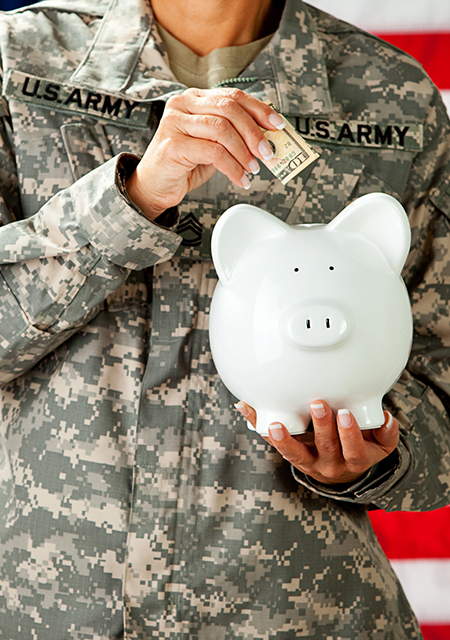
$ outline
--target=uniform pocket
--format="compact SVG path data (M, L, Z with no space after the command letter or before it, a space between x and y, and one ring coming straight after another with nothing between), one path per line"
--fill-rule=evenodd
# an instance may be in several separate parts
M113 157L113 155L102 125L99 123L92 124L80 122L82 123L75 123L65 124L61 126L61 134L68 158L73 179L75 181L79 179L94 169L100 166Z
M6 441L0 429L0 513L2 514L0 520L0 540L3 538L8 528L13 522L15 514L15 499L14 484L8 450Z
M180 215L180 222L176 232L183 236L183 241L176 255L193 259L211 260L210 247L212 230L220 215L228 208L243 201L262 208L290 224L313 223L326 223L338 214L348 201L364 169L364 164L342 153L323 149L319 159L285 185L276 179L263 165L259 174L252 177L251 187L246 195L238 188L230 184L228 180L218 172L204 185L194 191L192 196L188 195L178 207Z
M287 224L296 224L327 223L335 217L347 204L355 187L363 173L364 167L363 163L342 153L324 149L319 159L315 165L299 196L293 206L286 220Z
M369 170L363 161L340 151L332 151L325 149L321 154L291 211L286 221L290 224L305 224L318 223L327 224L351 202L368 193L381 192L400 200L399 194L387 183Z
M430 199L434 206L446 216L450 221L450 177L446 176L432 191L430 195Z

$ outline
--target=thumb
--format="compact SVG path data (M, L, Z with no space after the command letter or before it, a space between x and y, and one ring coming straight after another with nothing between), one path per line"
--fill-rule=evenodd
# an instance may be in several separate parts
M382 426L378 429L373 429L373 434L377 441L385 450L388 455L397 447L399 439L399 426L398 422L388 411L384 411L385 420Z

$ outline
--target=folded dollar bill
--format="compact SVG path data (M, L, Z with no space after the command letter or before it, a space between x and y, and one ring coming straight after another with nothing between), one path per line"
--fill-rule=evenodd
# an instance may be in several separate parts
M286 123L284 129L273 131L262 128L265 137L274 154L270 160L263 162L268 169L284 184L288 182L295 176L302 171L319 157L319 154L313 149L310 146L281 113L280 115ZM275 110L277 109L268 101L265 102Z

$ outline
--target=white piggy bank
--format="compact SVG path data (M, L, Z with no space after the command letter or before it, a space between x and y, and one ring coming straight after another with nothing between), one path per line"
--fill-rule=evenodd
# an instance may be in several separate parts
M408 294L400 274L410 247L410 227L405 211L396 200L386 194L374 193L362 197L347 207L327 225L308 225L290 226L259 208L245 204L233 206L222 215L215 227L212 238L212 254L219 281L213 296L210 318L210 339L213 358L221 378L229 390L257 411L257 432L267 436L270 423L281 421L292 434L304 433L309 422L309 405L313 400L324 399L335 411L344 407L353 413L361 429L375 428L383 424L382 398L398 379L407 362L412 341L412 318Z

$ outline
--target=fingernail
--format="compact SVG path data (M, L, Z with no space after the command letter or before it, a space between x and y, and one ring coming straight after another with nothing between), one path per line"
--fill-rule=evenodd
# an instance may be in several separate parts
M270 123L274 126L279 130L280 130L284 128L286 124L282 117L278 114L276 113L272 113L269 117L269 119Z
M249 166L249 168L253 175L254 174L255 175L259 173L260 169L260 167L258 162L255 157L250 161Z
M320 403L314 403L310 405L311 411L316 418L321 418L325 416L326 412L324 405Z
M251 184L249 179L247 175L245 173L241 179L241 181L242 187L247 190L250 188Z
M269 426L269 433L271 438L276 441L281 441L284 437L284 433L283 426L279 423L274 423Z
M344 428L348 428L351 426L352 422L352 418L350 412L346 409L339 409L338 412L339 425Z
M385 427L388 432L392 427L394 422L394 418L393 417L390 413L391 412L387 412L389 416L388 422L386 423Z
M245 404L243 402L239 402L234 405L237 410L245 417L246 417L249 415L249 411Z
M272 158L274 154L271 148L268 143L264 140L263 140L259 143L258 148L258 150L263 158L265 159L263 160L268 160Z

